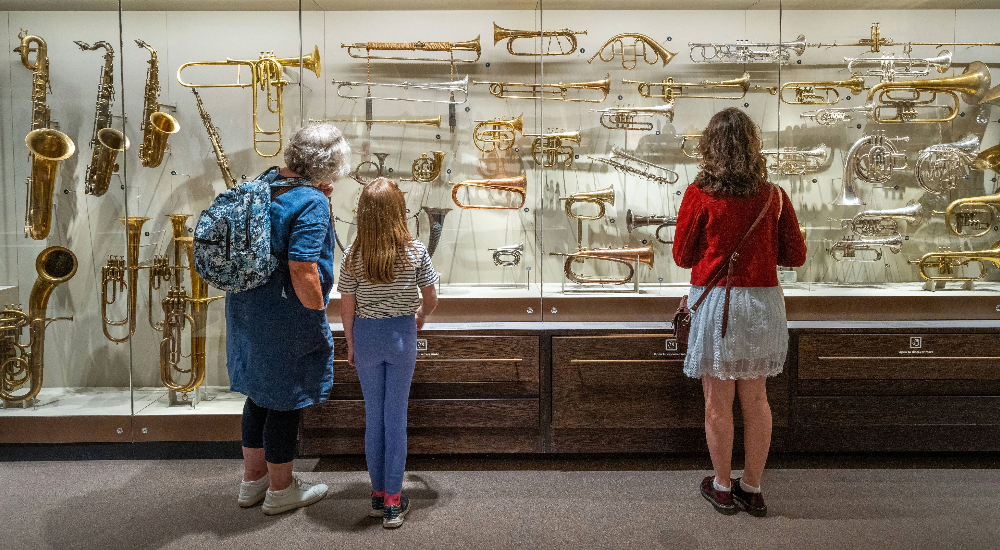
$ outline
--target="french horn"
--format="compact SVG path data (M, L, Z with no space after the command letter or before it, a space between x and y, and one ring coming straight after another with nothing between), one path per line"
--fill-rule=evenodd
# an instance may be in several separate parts
M952 143L931 145L920 152L915 167L915 177L919 185L928 192L942 194L955 189L958 180L968 176L970 168L974 165L980 142L977 136L971 133L960 140Z
M589 159L604 163L621 172L635 175L655 182L659 184L673 184L679 180L679 174L671 169L646 161L625 150L612 146L612 155L608 158L588 156ZM630 162L639 166L632 166Z
M992 243L991 249L974 251L954 251L944 248L937 252L928 253L916 260L910 260L908 263L918 266L921 277L926 280L933 281L972 281L984 279L987 274L987 263L991 264L996 268L1000 268L1000 241ZM978 265L976 275L960 274L955 271L961 269L963 270L971 265Z
M552 100L571 102L602 103L610 91L610 73L604 79L586 82L546 84L500 82L488 81L473 81L473 85L487 85L489 92L494 96L501 99ZM599 99L595 97L572 97L568 94L571 90L582 94L586 91L592 91L602 95Z
M839 102L840 98L839 88L845 88L856 94L861 94L866 88L864 79L858 75L850 79L837 81L795 82L787 82L781 86L779 97L783 103L795 105L833 105ZM786 91L790 90L795 93L792 98L786 97Z
M983 63L978 61L972 61L961 75L943 78L882 82L872 87L869 91L866 104L873 107L872 118L876 123L942 123L954 120L960 111L959 95L970 105L978 104L985 96L989 90L991 81L989 68ZM951 99L950 105L934 103L939 94ZM943 110L945 114L938 116L921 116L921 112ZM892 116L882 113L887 110Z
M655 118L655 116L664 116L668 122L672 122L674 117L674 107L672 102L664 105L649 107L615 107L603 109L590 109L590 111L600 113L600 123L605 128L615 130L627 130L648 131L654 128L653 122L636 120L640 118Z
M919 201L913 200L903 207L894 209L876 210L866 210L859 213L850 220L850 225L853 232L864 237L872 237L889 235L899 233L899 221L905 221L911 230L919 228L927 219L927 211Z
M615 201L615 194L613 186L608 188L592 191L574 193L567 197L560 197L559 201L565 201L564 208L566 213L569 218L577 220L587 220L591 221L600 219L604 217L606 213L606 205L614 205ZM578 203L585 203L594 204L598 207L598 211L596 215L586 215L574 213L573 206Z
M455 205L464 209L494 209L515 210L520 208L524 205L526 198L527 180L525 172L518 176L505 178L498 178L478 180L466 180L452 186L452 198ZM461 188L472 189L482 189L512 194L518 201L516 205L477 205L462 203L458 197L458 193Z
M486 121L475 121L477 124L473 132L474 145L483 153L489 153L493 151L505 151L511 149L515 142L517 133L521 133L523 129L523 113L510 120L498 118Z
M524 248L524 242L514 245L501 246L497 248L491 248L487 250L493 252L492 258L496 266L503 267L513 267L519 265Z
M507 39L507 49L510 55L517 56L557 56L573 54L577 49L578 44L577 35L586 35L588 31L574 31L567 29L549 30L514 30L501 27L494 22L494 45ZM537 38L548 39L543 51L537 52L524 52L514 50L514 41L527 39L532 41ZM555 45L557 50L553 48L553 39L555 39ZM563 40L566 40L566 48L563 47Z
M622 285L632 281L635 274L635 267L639 262L653 268L654 262L654 254L652 246L643 246L645 247L596 249L582 249L572 253L548 253L553 256L565 256L564 272L567 279L580 284L607 284ZM588 259L606 261L626 265L629 270L627 275L620 277L601 277L581 275L573 272L573 263L581 263Z
M655 65L658 61L662 61L662 66L666 66L676 54L669 51L653 39L646 35L638 33L621 33L607 40L587 62L591 63L598 58L605 62L610 62L620 55L622 67L626 70L631 70L635 68L640 58L648 65ZM610 49L610 55L606 55Z
M372 42L348 44L341 44L341 48L346 48L349 56L359 59L395 60L431 62L462 63L473 63L479 60L481 54L480 35L474 39L461 42L425 42L421 41L413 42ZM423 52L429 54L424 57L410 57L375 55L371 55L372 52L392 52L390 51ZM455 57L456 52L469 52L467 57ZM363 56L358 50L364 50ZM431 54L438 51L439 55ZM475 57L470 56L474 53Z
M562 132L531 134L522 134L526 137L534 137L531 148L532 158L537 165L550 168L560 165L564 168L569 168L573 163L575 152L573 147L563 142L569 142L580 143L581 137L579 131L574 132Z
M623 79L623 84L635 84L639 93L642 97L649 98L653 97L652 88L658 88L662 91L655 96L661 98L664 102L671 103L677 98L725 99L734 100L744 98L749 88L750 78L749 73L745 72L742 76L735 79L718 81L706 80L696 83L676 83L673 78L669 77L660 82L651 82ZM726 94L722 92L712 93L688 93L686 89L725 90L735 90L731 93Z
M804 52L807 46L804 35L800 34L794 41L777 43L757 42L746 40L738 40L734 43L689 43L689 57L693 63L775 63L786 64L790 62L792 53L800 57Z
M401 181L412 181L424 183L432 182L439 177L442 169L445 153L440 151L432 151L433 159L425 153L420 157L414 160L411 166L412 179L402 179Z
M657 226L654 235L657 241L664 244L672 244L674 240L668 240L661 237L660 231L676 226L677 218L673 216L651 215L635 215L631 209L628 209L626 215L626 226L628 233L632 233L634 229L650 226Z
M833 244L829 249L829 253L836 261L845 262L879 262L883 256L882 248L887 247L894 254L898 254L902 246L902 236L898 234L881 237L863 237L847 236Z
M948 50L941 50L937 56L929 58L897 57L893 55L884 55L878 58L870 57L844 58L849 72L853 75L862 77L866 76L879 78L883 82L906 78L928 76L933 70L942 75L950 69L952 61L952 53Z

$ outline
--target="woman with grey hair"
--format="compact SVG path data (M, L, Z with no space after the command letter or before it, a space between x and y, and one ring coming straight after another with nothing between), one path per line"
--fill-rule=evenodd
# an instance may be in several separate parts
M299 130L292 137L284 152L285 168L273 167L257 179L271 185L271 252L279 264L265 285L238 293L226 293L227 364L232 390L247 395L242 420L244 475L237 500L240 506L249 507L263 500L264 514L276 514L318 502L327 494L328 486L309 484L291 475L302 408L325 401L333 382L333 342L325 311L334 280L334 228L330 214L329 197L336 179L346 174L351 151L341 131L330 124L315 124Z

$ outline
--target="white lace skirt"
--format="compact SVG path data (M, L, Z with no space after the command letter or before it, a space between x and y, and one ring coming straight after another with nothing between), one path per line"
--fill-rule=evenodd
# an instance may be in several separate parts
M786 315L782 289L777 287L735 287L731 289L729 314L726 338L720 336L725 296L725 287L715 287L692 317L691 328L684 372L689 377L700 378L706 375L721 379L747 379L774 376L782 372L787 353L788 332ZM691 287L687 303L692 306L704 291L704 287Z

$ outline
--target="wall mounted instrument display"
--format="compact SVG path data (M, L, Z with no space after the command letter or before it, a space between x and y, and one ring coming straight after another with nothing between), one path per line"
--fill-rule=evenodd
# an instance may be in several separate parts
M864 204L858 197L855 184L856 178L869 183L876 184L888 182L893 173L903 170L907 168L906 154L898 152L893 142L898 141L908 141L910 137L886 137L882 131L874 134L864 136L856 141L845 156L842 191L833 204L838 205L859 205Z
M903 241L902 236L897 233L883 237L863 237L847 236L833 244L829 249L829 253L836 261L845 262L878 262L883 258L882 248L887 246L893 254L899 254Z
M658 61L662 61L662 67L667 65L677 53L669 51L656 41L647 35L636 33L623 33L614 36L604 43L587 62L591 63L598 58L605 62L610 62L620 55L622 66L625 70L633 70L637 65L639 57L648 65L655 65Z
M139 249L142 227L149 217L125 217L116 218L124 224L126 231L126 257L111 255L101 271L101 304L102 326L105 336L111 341L117 343L127 342L136 330L136 313L139 269L148 269L148 266L139 266ZM108 316L107 307L116 303L119 292L127 292L127 306L125 319L112 321ZM126 335L118 337L113 336L108 327L126 327Z
M430 235L427 245L428 254L432 257L439 243L443 230L444 221L446 216L452 209L444 207L432 207L422 206L421 210L425 212L428 218L430 225L429 231ZM417 219L417 236L419 239L420 227L419 216Z
M987 271L986 263L990 263L996 268L1000 268L1000 241L993 243L990 249L975 251L952 251L944 247L939 251L926 254L917 260L909 260L909 264L917 265L922 278L931 281L973 281L985 278ZM974 263L978 267L975 275L969 275L965 273L965 269ZM955 271L960 269L964 272L960 275Z
M523 113L516 118L507 120L499 118L486 121L478 121L473 133L474 144L482 153L489 153L493 151L505 151L511 149L515 142L517 133L521 133L523 129Z
M104 63L100 72L93 132L90 144L93 150L91 162L86 171L85 192L100 197L108 190L112 174L118 171L119 166L116 162L118 153L128 149L130 145L128 138L120 131L111 127L113 121L111 107L115 95L114 84L114 51L110 44L104 41L97 42L92 45L79 41L74 41L83 51L91 51L104 48Z
M147 49L150 55L144 94L144 104L143 117L140 127L143 133L143 139L139 153L139 159L144 167L158 167L161 163L168 145L168 139L170 135L179 131L179 123L173 116L161 111L158 97L161 90L158 73L158 62L156 50L140 39L135 39L136 44L141 48Z
M253 141L255 152L260 156L266 158L277 156L282 151L283 135L283 88L290 82L284 78L283 67L301 67L314 73L319 79L321 68L318 46L314 46L313 52L302 57L297 56L280 58L276 57L273 52L263 52L257 60L232 60L204 62L190 62L182 64L177 70L177 81L183 86L191 88L252 88ZM182 71L193 66L235 66L237 70L236 82L227 84L201 84L186 82L182 79ZM275 115L277 120L273 129L264 129L260 123L262 110ZM242 70L245 66L248 70L251 79L247 82L242 81ZM261 151L263 143L273 147L274 151ZM264 105L260 107L258 97L259 93L264 96Z
M492 258L496 266L507 267L513 267L519 265L524 248L524 242L514 245L509 245L487 249L493 252Z
M840 98L839 88L848 89L855 94L860 94L867 89L864 79L858 75L847 80L833 81L801 82L788 82L781 86L779 97L783 103L795 105L833 105L839 102ZM794 93L791 98L785 92L790 90Z
M649 121L639 121L638 118L654 118L658 116L664 116L668 122L673 122L674 114L674 106L671 102L667 104L650 107L615 107L603 109L590 109L590 111L600 113L600 122L603 127L614 130L626 130L649 131L655 126Z
M517 83L482 81L473 81L473 85L488 85L490 93L499 99L553 100L573 102L600 103L604 101L610 91L610 73L604 79L587 82L547 84ZM602 94L601 99L584 97L569 97L570 90L582 92L587 91L594 91Z
M72 317L47 318L47 305L52 292L57 286L69 280L75 275L78 265L76 257L69 249L58 246L45 248L36 258L35 267L38 275L29 295L28 311L24 312L19 306L7 306L0 310L0 401L12 404L25 403L35 398L43 387L45 330L50 322L62 320L73 321ZM22 341L25 328L28 333L27 341ZM26 386L26 393L15 394Z
M420 119L373 119L367 118L363 119L349 118L319 119L309 119L309 123L322 122L331 122L362 123L366 124L367 128L370 130L373 124L402 124L432 126L440 129L442 118L443 117L439 116L434 118Z
M767 163L768 172L786 176L791 175L802 175L819 171L826 165L830 158L830 148L824 144L820 144L811 149L800 149L793 147L786 147L778 149L766 149L762 151Z
M884 236L899 233L899 221L905 221L911 231L918 228L926 221L928 213L921 203L913 200L903 207L894 209L874 210L866 210L855 215L848 223L854 233L866 237Z
M800 117L804 119L812 119L821 125L835 125L841 122L849 122L854 120L855 115L861 115L871 118L873 111L873 107L869 105L864 106L836 108L838 107L828 107L809 112L801 113Z
M790 62L792 53L800 57L804 52L807 46L804 35L800 34L794 41L777 43L757 42L745 40L738 40L733 43L689 43L690 58L693 63L774 63L786 64Z
M969 134L960 140L952 143L931 145L920 152L915 165L915 177L919 185L927 191L932 193L943 194L955 188L959 179L967 177L971 168L975 165L976 154L979 150L980 142L978 136Z
M588 31L574 31L567 29L549 30L514 30L501 27L494 22L494 46L503 40L507 40L507 49L510 55L519 56L556 56L573 54L577 49L578 43L576 35L586 35ZM531 52L515 51L514 42L519 39L532 41L540 37L544 43L543 49L538 52Z
M634 278L636 264L642 263L652 268L654 264L654 254L652 246L630 248L582 249L573 253L548 253L553 256L565 256L564 272L567 279L580 284L610 284L621 285L629 282ZM620 277L608 277L604 278L577 274L573 270L573 263L581 263L588 259L607 261L626 265L629 269L628 275Z
M621 81L625 84L636 84L639 93L642 97L649 98L653 97L651 88L660 88L661 92L655 96L661 98L664 102L671 103L676 99L681 98L726 99L734 100L743 98L749 89L750 77L746 71L740 78L718 81L706 80L696 83L677 83L671 76L660 82L648 82L624 79ZM733 90L733 93L690 93L687 89L724 90Z
M20 54L22 65L32 73L31 104L31 129L25 139L29 154L30 171L26 181L27 189L25 215L25 236L37 240L45 239L50 232L55 183L60 162L70 157L75 151L75 144L66 134L51 128L51 112L47 104L47 95L50 91L49 66L46 42L40 36L30 35L23 28L18 35L21 44L13 50ZM34 62L30 58L31 53L35 53Z
M626 227L629 234L635 229L650 226L657 226L654 235L657 241L664 244L672 244L673 240L667 240L661 237L660 232L671 227L676 227L677 218L674 216L650 215L635 215L631 209L628 209L626 215Z
M369 183L380 177L383 177L385 173L385 160L389 155L389 153L380 152L378 153L373 153L377 159L377 163L370 160L363 161L357 165L353 171L347 174L353 179L363 186ZM374 174L369 177L361 174L361 169L369 166L374 169Z
M567 215L570 219L592 221L600 219L604 217L606 213L606 205L614 205L615 201L615 194L613 186L598 190L574 193L567 197L560 197L559 201L565 201L564 208ZM587 215L574 212L573 206L578 203L595 204L598 208L598 212L594 215Z
M481 55L480 36L475 39L463 42L373 42L349 44L341 44L341 48L346 48L348 55L355 58L370 60L374 59L385 60L461 63L472 63L478 61ZM372 52L423 52L427 53L436 52L447 54L447 57L443 56L408 57L377 55L372 55ZM456 52L470 52L475 54L475 58L455 58ZM363 50L363 54L359 51Z
M864 77L878 77L882 83L899 79L928 76L933 70L940 74L945 74L951 67L953 54L948 50L941 50L937 56L928 58L916 58L908 56L883 55L877 58L871 57L844 58L848 70L852 75Z
M944 214L945 222L951 233L958 237L969 238L982 237L991 231L996 217L996 209L1000 207L1000 192L989 195L962 198L952 201L947 207ZM972 233L966 233L965 228L972 229Z
M671 169L646 161L622 149L613 146L610 158L588 156L589 159L607 164L620 172L632 174L655 182L659 184L673 184L679 180L679 174ZM630 162L636 163L638 167L627 164Z
M913 42L909 41L901 42L896 42L891 39L881 37L880 28L880 23L877 22L872 24L870 37L861 39L853 43L808 44L809 47L827 48L830 47L868 47L872 53L876 53L880 52L882 47L886 47L901 46L908 51L914 46L934 46L940 48L946 46L963 46L967 47L982 46L1000 46L1000 42L990 43L960 42Z
M230 164L222 145L217 129L212 122L210 114L205 109L197 89L192 88L192 92L196 99L196 104L204 126L206 130L225 184L229 188L234 188L237 182L232 173Z
M979 170L985 171L990 170L997 171L1000 166L1000 144L998 144L981 151L974 159L974 166Z
M526 198L527 181L525 172L518 176L506 178L498 178L478 180L465 180L453 186L452 191L453 202L460 208L467 209L494 209L515 210L520 208L524 205ZM475 205L463 203L458 199L458 193L461 188L478 189L484 189L488 191L495 191L512 195L518 199L517 205Z
M876 123L942 123L954 120L960 111L959 94L970 105L976 105L984 98L990 89L991 80L989 68L982 62L972 61L961 75L936 79L923 79L903 81L882 82L872 87L869 91L866 104L872 107L871 117ZM926 110L937 111L943 110L944 114L939 116L921 117L921 112ZM951 99L951 105L943 105L934 103L939 94ZM894 116L885 116L882 110L889 110Z
M440 175L446 153L439 151L432 152L433 158L429 157L425 152L420 158L414 160L411 167L412 178L408 179L402 179L399 181L412 181L424 183L434 182Z
M468 98L468 91L469 77L467 76L463 79L451 82L441 82L421 83L404 81L399 83L359 82L332 80L333 84L337 85L337 95L342 98L349 99L364 99L368 101L399 101L446 104L464 104ZM426 92L433 94L440 92L450 92L448 99L435 99L433 95L429 98L412 97L411 95L400 97L381 95L371 95L371 88L391 88L406 92ZM352 89L366 87L366 93L362 94Z
M533 134L525 133L523 137L530 137L535 138L532 143L531 150L532 158L537 165L550 168L559 165L564 168L569 168L573 163L575 152L574 147L563 142L573 142L579 144L581 140L580 131L562 132Z

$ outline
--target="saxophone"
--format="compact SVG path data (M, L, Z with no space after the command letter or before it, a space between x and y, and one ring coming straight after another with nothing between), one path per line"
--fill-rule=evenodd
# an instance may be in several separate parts
M143 141L140 148L139 156L142 166L152 168L160 165L168 145L167 141L170 135L179 131L179 122L172 116L159 110L158 96L161 89L158 76L158 62L156 50L140 39L135 39L136 44L141 48L148 49L150 56L144 95L144 109L142 122L140 128L143 133Z
M47 44L41 37L28 34L23 28L17 37L21 40L20 46L13 51L20 53L23 66L33 72L31 93L32 113L31 129L26 138L31 168L26 182L27 186L25 217L25 236L37 240L46 239L50 229L54 186L60 161L70 157L75 151L75 143L64 133L50 128L50 110L45 99L50 90ZM36 53L34 63L28 59L31 52Z
M97 96L94 128L90 144L93 150L91 163L87 168L85 192L97 196L105 194L109 187L111 175L119 169L116 159L119 152L129 148L129 141L121 131L111 128L112 122L111 106L114 99L114 84L113 80L114 62L114 51L111 45L104 41L96 42L93 46L80 41L74 41L83 51L100 49L105 48L104 65L101 70Z
M192 91L195 95L199 112L214 150L215 155L225 183L228 189L235 187L237 183L232 174L228 158L224 150L216 127L212 122L210 114L205 109L197 89L192 88Z

